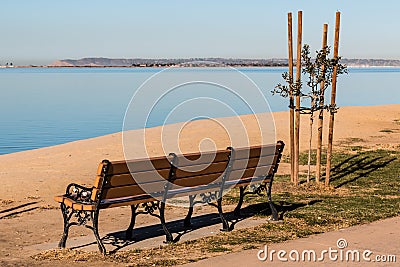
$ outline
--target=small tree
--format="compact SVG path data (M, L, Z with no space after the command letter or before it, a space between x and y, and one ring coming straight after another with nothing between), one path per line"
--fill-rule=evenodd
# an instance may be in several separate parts
M330 48L327 46L316 52L315 60L311 58L309 45L305 44L302 50L302 72L306 77L306 84L308 89L303 88L302 83L297 83L292 80L287 72L282 74L283 79L286 81L287 85L279 83L272 92L274 94L278 94L286 99L289 95L292 89L295 96L300 95L301 99L309 99L309 106L300 106L300 114L309 114L310 118L309 152L308 155L308 167L307 182L309 182L311 174L311 152L313 132L314 114L317 111L325 109L331 112L336 112L338 107L323 104L326 89L332 84L332 78L335 67L337 68L337 74L339 75L347 72L347 66L340 64L341 57L330 59L328 57L330 53ZM294 108L292 105L288 108Z

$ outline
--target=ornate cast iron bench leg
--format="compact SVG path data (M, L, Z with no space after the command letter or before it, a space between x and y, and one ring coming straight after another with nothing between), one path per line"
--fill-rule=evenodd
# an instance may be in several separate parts
M166 225L165 218L165 203L163 202L161 202L160 207L160 220L164 231L166 236L166 243L170 243L173 242L173 238L172 235Z
M106 250L103 244L99 235L98 228L98 223L99 211L97 210L94 212L92 212L92 219L93 227L89 227L87 228L92 228L94 235L95 235L98 246L100 253L102 253L104 255L106 254Z
M132 238L132 234L136 219L136 214L137 216L136 210L138 206L139 205L131 205L131 219L130 224L126 231L126 238L127 240L131 240Z
M70 224L69 222L74 212L69 210L73 208L71 208L67 207L64 203L61 203L61 209L63 217L64 226L63 233L61 240L59 242L58 247L61 248L65 248L70 226L74 225L75 223L74 224Z
M272 215L270 220L275 221L279 221L278 213L274 204L272 201L271 194L272 182L272 178L271 181L269 183L267 190L267 195L268 201L271 211Z
M188 204L190 205L189 208L188 213L184 220L184 227L191 227L191 217L193 213L194 207L194 200L196 196L197 195L190 195L189 198L190 203Z
M222 222L222 227L223 225L222 229L219 230L223 231L229 231L230 229L229 230L229 225L226 219L223 214L222 207L222 195L217 201L217 206L220 218Z
M99 249L102 254L106 254L106 250L100 238L98 231L98 218L99 212L98 210L94 211L90 211L74 210L72 208L68 207L63 203L61 203L61 209L63 216L64 225L64 229L62 237L58 245L59 248L65 248L67 239L68 238L69 228L74 225L83 226L92 230L95 236ZM91 226L86 223L91 220L93 225ZM74 216L76 221L71 222L71 220Z
M237 205L235 209L234 210L234 216L236 217L240 217L240 210L243 203L243 199L245 194L244 193L245 190L247 186L243 186L239 188L240 190L240 197Z

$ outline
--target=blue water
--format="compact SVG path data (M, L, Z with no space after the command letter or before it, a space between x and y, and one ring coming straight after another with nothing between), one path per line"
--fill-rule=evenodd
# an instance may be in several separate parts
M0 69L0 154L4 154L44 147L121 131L125 112L131 98L140 85L161 69L145 68L80 68L16 69ZM349 74L340 77L338 82L337 105L342 106L362 106L400 103L400 92L397 87L400 82L400 68L372 68L370 69L350 69ZM165 98L155 108L146 125L150 127L161 125L173 106L197 94L202 97L208 96L234 106L237 114L251 113L238 99L223 91L207 86L199 85L195 87L187 88L186 93L174 95ZM253 80L256 85L261 88L270 105L272 111L280 111L287 110L287 101L278 96L272 96L270 92L278 82L282 82L281 75L285 68L243 68L239 70ZM223 109L208 107L208 114L214 117L222 117L226 116ZM179 69L180 72L190 72L199 71L213 73L222 69ZM193 106L193 110L207 108L203 106ZM180 120L176 117L170 124Z

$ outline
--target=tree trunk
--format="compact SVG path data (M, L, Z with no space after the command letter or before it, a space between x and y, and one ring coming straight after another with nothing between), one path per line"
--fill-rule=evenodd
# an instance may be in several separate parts
M294 113L295 113L293 85L293 47L292 24L292 13L288 13L288 49L289 59L288 63L289 67L290 88L289 95L289 104L290 112L289 116L290 138L290 151L291 173L291 182L294 183L295 178L295 167L294 156L295 152L294 125Z
M295 126L295 148L294 163L295 161L294 168L295 173L294 180L294 184L297 185L299 184L299 159L300 125L300 94L296 94L296 103ZM296 74L296 80L298 86L301 82L301 60L302 38L302 11L298 11L298 26L297 47L297 51ZM299 90L301 88L296 88Z
M325 186L329 186L330 181L331 161L333 146L334 121L334 112L331 112L330 117L329 126L328 143L327 156L326 171ZM335 38L334 45L334 58L336 59L338 58L339 40L340 18L340 12L336 12ZM337 71L337 67L335 67L334 70L332 80L331 104L331 106L335 106L336 105L336 101Z
M310 120L310 131L309 144L308 161L308 168L307 179L307 183L311 182L310 181L311 171L311 161L312 145L313 129L314 113L315 112L311 111ZM312 109L313 107L315 102L313 98L311 105Z
M325 81L326 80L322 80L320 86L320 90L319 109L320 107L318 118L318 128L317 145L316 166L316 173L315 175L316 183L320 183L321 171L321 166L323 135L323 129L324 111L325 85ZM326 49L327 43L327 39L328 25L324 23L323 32L322 49ZM322 70L324 75L324 79L325 79L325 66L322 66Z

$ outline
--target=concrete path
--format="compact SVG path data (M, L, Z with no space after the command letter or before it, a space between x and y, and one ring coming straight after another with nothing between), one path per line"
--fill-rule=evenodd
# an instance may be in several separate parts
M211 266L222 267L227 266L231 267L240 266L252 267L267 266L369 266L400 266L400 217L397 217L359 226L356 226L333 232L316 235L306 238L289 241L277 244L269 244L259 249L246 251L224 255L184 265L186 267ZM297 254L299 254L299 260L295 261ZM317 260L314 261L313 251ZM357 257L359 254L359 261ZM281 260L277 257L280 256Z

